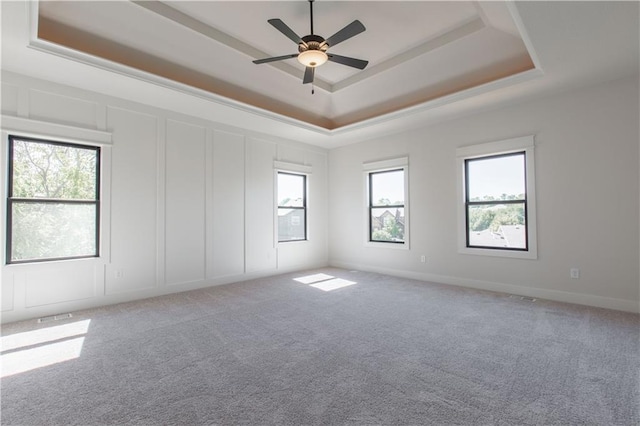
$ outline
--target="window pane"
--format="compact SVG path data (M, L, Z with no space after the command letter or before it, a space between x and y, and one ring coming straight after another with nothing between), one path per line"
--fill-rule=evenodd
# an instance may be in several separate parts
M13 202L12 207L13 225L11 239L11 260L14 261L83 256L97 256L96 237L96 211L97 205L93 204L33 203Z
M469 241L469 246L501 247L526 249L526 229L524 209L524 203L518 203L516 204L490 205L474 205L468 207Z
M97 149L83 148L45 143L31 142L13 139L13 197L20 198L77 199L96 199L97 164L98 160Z
M371 180L371 205L374 206L397 205L404 205L404 170L393 170L395 171L372 173L370 174Z
M384 208L371 208L371 237L372 241L396 242L404 242L405 217L404 212L404 208L394 208L390 209L382 207Z
M278 173L278 206L304 207L304 195L305 175L295 175L282 173Z
M512 155L489 158L467 160L467 167L468 192L470 201L513 200L523 200L525 197L525 157L524 152Z
M306 240L305 231L305 209L294 209L278 208L278 241Z

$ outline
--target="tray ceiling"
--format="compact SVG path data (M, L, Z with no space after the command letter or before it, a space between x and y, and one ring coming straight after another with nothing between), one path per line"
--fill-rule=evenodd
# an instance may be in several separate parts
M534 61L506 2L417 2L315 1L314 6L314 31L327 38L357 18L366 26L366 31L336 46L331 53L368 60L369 66L363 71L330 62L316 69L315 94L311 94L311 86L301 84L304 67L294 59L259 65L252 64L252 59L296 53L297 46L266 22L269 18L280 18L301 37L309 33L309 5L305 0L280 2L262 1L178 1L174 2L144 1L40 2L38 10L38 38L116 64L203 90L246 105L326 129L332 130L389 114L534 69Z

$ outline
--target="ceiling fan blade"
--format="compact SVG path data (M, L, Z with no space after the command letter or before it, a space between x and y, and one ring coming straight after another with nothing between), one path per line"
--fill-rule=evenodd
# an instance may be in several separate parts
M312 83L314 79L314 72L315 68L313 67L306 67L303 79L303 84L305 84Z
M266 58L262 59L258 59L253 61L254 64L259 64L271 62L288 59L297 57L299 55L297 54L289 54L291 55L286 55L275 57Z
M268 22L269 23L290 39L297 44L301 43L306 46L308 45L303 41L301 37L296 34L292 29L285 24L282 20L276 18L274 19L269 19Z
M328 54L328 60L334 62L352 67L357 68L361 70L365 68L368 64L368 61L338 55L332 54Z
M339 31L327 39L325 40L324 44L328 44L330 46L334 46L341 42L346 40L364 31L365 31L365 27L359 20L355 20Z

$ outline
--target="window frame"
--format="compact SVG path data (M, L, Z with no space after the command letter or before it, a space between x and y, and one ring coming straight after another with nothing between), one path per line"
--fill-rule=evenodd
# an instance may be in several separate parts
M101 256L101 216L102 205L101 201L102 185L102 147L97 145L42 138L10 133L7 137L7 184L5 230L5 265L25 264L58 261L97 258ZM90 255L68 256L51 257L34 259L12 260L13 222L13 206L15 202L20 203L45 204L95 205L95 253ZM96 166L95 199L67 199L35 198L13 197L14 169L14 140L48 145L69 147L94 151L96 156Z
M363 163L364 197L364 245L367 247L372 247L394 249L403 249L408 250L410 246L409 194L409 161L408 157L400 157L391 159ZM372 223L372 209L381 207L404 208L404 241L393 241L373 240ZM403 171L403 177L404 205L376 206L372 205L372 175L395 171Z
M309 240L308 233L308 174L306 173L287 170L276 170L276 226L276 242L279 244L284 243L303 242ZM280 240L279 223L279 217L278 212L280 208L284 209L295 210L303 210L304 214L304 238L298 239ZM302 206L280 206L279 201L279 195L278 178L279 174L302 177L303 179L303 199Z
M465 171L464 187L465 197L465 220L466 248L477 248L495 250L495 249L504 250L527 251L529 246L528 241L528 232L525 232L525 248L511 247L504 247L488 246L472 245L470 240L469 217L469 211L472 206L500 205L507 204L524 204L524 216L525 228L528 228L528 209L526 185L527 178L526 163L526 151L515 151L517 152L503 153L494 155L490 155L464 159ZM469 175L468 171L470 162L518 156L523 155L524 165L524 172L525 190L524 199L512 200L473 201L469 201Z
M458 252L462 254L468 254L527 259L537 259L537 244L536 237L537 231L535 194L534 135L520 137L470 146L461 147L456 150L458 169ZM468 198L468 167L469 161L504 157L523 154L524 157L525 200L502 200L471 202ZM481 246L471 245L469 239L469 223L468 210L470 205L490 205L493 204L524 204L525 228L525 248Z

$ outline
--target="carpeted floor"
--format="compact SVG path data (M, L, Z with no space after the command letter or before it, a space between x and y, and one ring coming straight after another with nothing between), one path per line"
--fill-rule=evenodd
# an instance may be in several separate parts
M251 425L451 425L639 425L640 315L538 300L533 302L502 294L445 286L363 272L328 269L284 275L74 313L73 318L42 324L25 322L3 325L3 378L1 384L1 421L3 425L92 425L97 424L184 425L236 424ZM52 355L66 354L67 360L36 368Z

